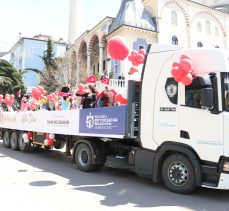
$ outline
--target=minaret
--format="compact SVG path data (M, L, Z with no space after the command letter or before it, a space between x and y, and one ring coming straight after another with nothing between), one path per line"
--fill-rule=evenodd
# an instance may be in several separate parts
M80 0L69 0L69 25L68 40L70 44L74 44L74 43L76 39L79 35L79 26L80 8Z

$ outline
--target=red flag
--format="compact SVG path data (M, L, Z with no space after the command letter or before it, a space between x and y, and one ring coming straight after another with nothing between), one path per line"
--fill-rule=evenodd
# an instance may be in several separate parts
M109 85L110 81L111 80L107 77L103 77L101 81L103 84Z
M21 95L21 89L19 89L17 93L17 95L20 99Z
M97 77L93 75L91 76L89 76L86 80L87 83L96 83L97 79Z

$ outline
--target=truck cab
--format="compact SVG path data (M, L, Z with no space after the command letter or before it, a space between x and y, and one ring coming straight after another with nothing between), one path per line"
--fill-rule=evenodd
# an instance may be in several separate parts
M213 188L229 188L228 160L229 154L229 91L229 70L228 59L225 53L214 49L189 49L185 50L166 47L151 46L146 61L142 76L140 126L140 139L143 148L149 149L155 152L153 167L154 180L156 181L162 178L170 189L177 191L181 186L184 192L184 184L189 175L194 173L195 177L195 183L199 186L205 186ZM171 74L172 64L178 61L181 55L186 55L191 59L193 66L194 76L192 84L188 86L176 82ZM193 173L187 166L186 157L190 161ZM158 177L157 172L159 168L161 172L166 171ZM184 157L182 162L182 156Z

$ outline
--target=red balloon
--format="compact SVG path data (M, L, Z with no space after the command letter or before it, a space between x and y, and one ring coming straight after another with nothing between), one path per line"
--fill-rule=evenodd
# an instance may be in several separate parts
M145 56L146 53L144 49L140 49L138 52L138 54L140 54L144 56Z
M190 74L192 73L188 73L188 74L184 76L181 78L181 82L186 86L190 85L192 83L193 79L192 75Z
M123 60L128 56L129 52L129 50L123 39L120 37L113 37L115 38L111 38L108 42L107 49L108 47L108 52L113 59L118 60Z
M137 60L139 64L144 64L144 60L145 60L143 55L142 54L138 54L136 57L136 61Z
M37 85L37 90L39 90L41 94L44 94L42 95L46 94L46 92L43 87L39 85L38 87Z
M131 52L131 56L134 57L138 55L138 52L134 50Z
M192 62L188 59L184 59L180 61L180 65L183 71L187 74L189 71L190 70L192 69Z
M55 99L53 98L52 98L48 101L51 103L55 103Z
M15 97L14 94L11 94L10 97L11 100L14 100Z
M179 83L180 81L181 83L181 77L179 76L174 76L174 80Z
M28 139L32 138L32 132L27 132Z
M47 138L47 142L48 146L53 146L54 142L52 139Z
M181 55L180 58L180 60L187 59L191 60L190 59L190 57L186 55Z
M114 101L117 103L121 103L119 102L123 100L123 97L119 94L118 94L114 97Z
M140 64L137 60L133 60L132 63L133 66L138 66Z
M184 73L180 67L173 67L171 71L171 74L175 77L180 77L180 78L184 76Z
M130 68L130 72L129 72L131 75L135 73L135 72L139 72L138 71L136 68L132 67Z
M172 66L173 67L180 67L180 64L178 62L174 62Z

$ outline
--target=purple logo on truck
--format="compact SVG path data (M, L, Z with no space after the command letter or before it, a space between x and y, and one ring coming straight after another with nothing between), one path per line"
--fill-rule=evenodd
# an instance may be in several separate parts
M125 135L126 121L126 106L116 106L114 107L103 107L88 109L84 109L80 110L80 122L79 131L80 133L101 134L123 135Z

